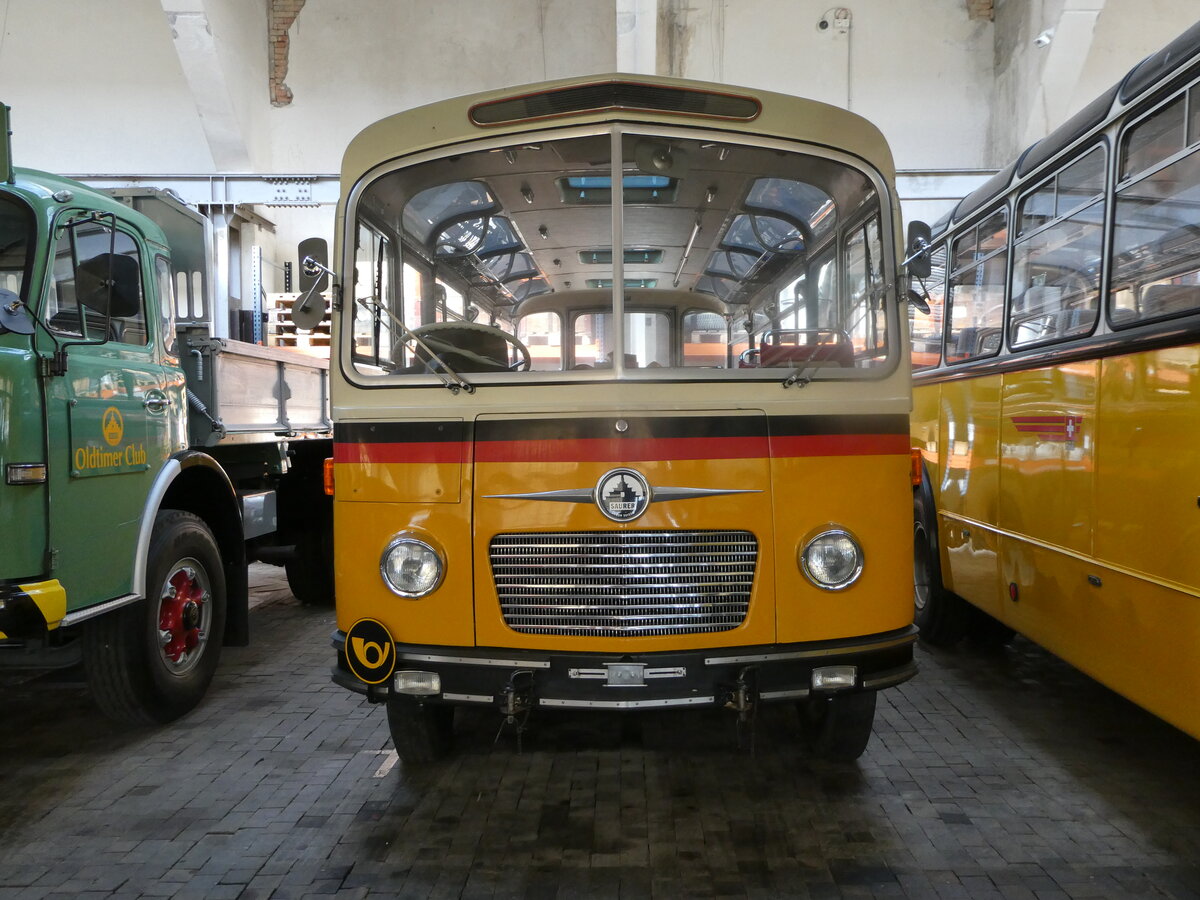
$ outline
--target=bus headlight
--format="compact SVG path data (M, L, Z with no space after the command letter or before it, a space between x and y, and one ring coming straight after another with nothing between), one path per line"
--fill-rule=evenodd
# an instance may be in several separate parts
M391 591L402 597L413 598L425 596L438 587L444 575L445 563L441 553L428 543L409 534L401 534L392 539L382 554L380 568L383 579Z
M861 548L851 533L841 528L829 528L808 539L799 555L799 563L806 577L817 586L826 590L841 590L853 584L862 572L864 560Z

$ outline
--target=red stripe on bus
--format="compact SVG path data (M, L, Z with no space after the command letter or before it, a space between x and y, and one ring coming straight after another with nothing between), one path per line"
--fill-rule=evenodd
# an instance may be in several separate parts
M764 437L734 437L730 438L620 438L574 439L547 441L482 441L476 444L476 460L482 462L548 462L569 461L592 462L630 462L667 460L742 459L768 456L768 444Z
M905 454L909 452L908 436L901 434L827 434L762 437L651 439L590 439L539 441L483 441L475 446L476 461L495 463L518 462L644 462L662 460L736 459ZM391 463L462 463L469 459L470 444L466 442L420 442L406 443L375 442L371 443L336 443L334 449L334 463L384 464Z
M772 458L828 456L880 455L901 454L908 456L910 449L909 435L905 434L830 434L824 435L775 436L771 437L771 454Z
M408 442L334 443L334 461L338 464L352 463L369 464L404 463L461 463L467 461L470 446L469 442L452 441L448 442Z

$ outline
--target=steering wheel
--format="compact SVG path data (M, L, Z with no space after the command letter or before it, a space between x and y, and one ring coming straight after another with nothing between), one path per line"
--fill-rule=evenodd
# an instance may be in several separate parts
M505 371L528 371L531 367L531 354L527 346L516 336L493 326L460 321L447 321L423 325L411 330L413 335L420 338L425 344L457 372L470 373ZM500 358L486 351L485 346L498 337L514 347L522 358L510 365L507 356Z

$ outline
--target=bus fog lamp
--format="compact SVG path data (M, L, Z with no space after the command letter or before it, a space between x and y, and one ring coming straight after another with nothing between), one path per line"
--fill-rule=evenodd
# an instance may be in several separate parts
M412 670L402 670L394 673L393 680L393 688L396 693L417 696L429 696L441 694L440 676L438 673Z
M863 571L863 554L857 542L849 532L839 529L821 532L806 543L800 555L800 564L805 576L817 586L827 590L840 590L852 585Z
M830 666L813 669L811 677L811 687L813 691L827 691L853 688L857 680L857 671L856 666Z
M381 574L389 589L400 596L409 598L422 597L433 591L441 582L444 571L444 563L440 554L429 544L411 537L398 537L389 544L381 558Z

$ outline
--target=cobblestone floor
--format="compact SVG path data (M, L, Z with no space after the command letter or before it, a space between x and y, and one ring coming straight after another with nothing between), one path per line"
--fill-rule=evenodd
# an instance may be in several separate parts
M137 730L115 727L93 710L82 684L33 682L5 687L0 707L0 897L401 898L747 897L1130 898L1200 896L1200 745L1023 641L1000 653L919 651L922 671L916 680L881 695L874 739L858 765L823 764L800 756L792 710L775 707L759 717L755 753L738 749L734 723L725 715L692 711L631 716L558 714L537 718L521 752L490 711L459 715L456 754L446 763L409 771L392 755L383 712L330 683L332 612L298 605L275 576L257 576L253 647L227 650L209 698L196 712L168 728Z

